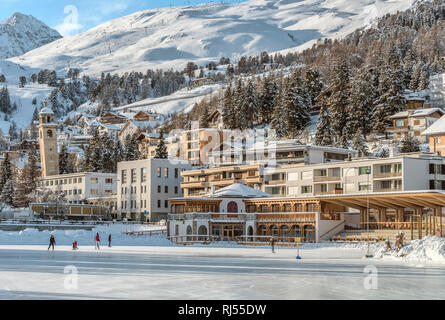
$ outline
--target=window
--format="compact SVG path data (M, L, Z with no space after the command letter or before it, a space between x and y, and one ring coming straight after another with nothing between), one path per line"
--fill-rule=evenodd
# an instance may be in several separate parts
M394 166L394 172L402 172L402 164L400 163L396 164Z
M113 179L111 178L106 178L105 181L106 184L112 184Z
M96 189L91 189L91 192L89 192L93 195L97 195L98 194L98 190Z
M164 168L164 177L167 178L168 178L168 172L169 174L168 168Z
M359 191L367 191L371 190L370 185L368 184L360 184L359 187Z
M82 178L78 178L78 183L81 183L82 182Z
M178 178L179 176L179 172L178 168L175 168L175 178Z
M74 195L77 195L77 189L74 189L73 192Z
M303 180L308 179L312 179L313 175L312 171L306 171L302 172L302 178Z
M238 213L238 206L236 202L232 201L228 203L227 208L227 212L230 213Z
M178 194L178 188L176 185L174 190L175 194Z
M160 193L161 193L161 187L159 184L157 187L157 192Z
M141 168L140 172L141 176L141 181L142 183L147 181L146 172L146 168Z
M125 169L121 171L121 183L123 184L127 183L127 172Z
M74 178L73 181L74 184L77 183L77 178Z
M161 200L157 200L157 207L160 208L161 208Z
M82 190L80 188L78 191L79 196L80 195L82 194Z
M405 122L402 118L402 120L396 120L396 127L403 127L405 126Z
M131 183L135 183L136 181L136 169L131 169Z
M72 184L72 179L70 177L69 182L69 184Z
M98 184L98 178L92 177L91 179L91 183L94 184Z
M370 174L371 170L371 167L369 166L365 166L367 167L360 167L359 170L359 175L364 175L368 174L368 169Z
M312 193L312 186L302 186L301 189L302 191L300 192L304 194L308 193Z
M168 208L168 200L165 200L164 203L164 207L167 208Z
M164 193L168 193L168 186L165 186L164 189Z
M382 165L380 168L380 173L391 173L391 165Z
M157 169L157 177L161 177L161 169L159 166Z

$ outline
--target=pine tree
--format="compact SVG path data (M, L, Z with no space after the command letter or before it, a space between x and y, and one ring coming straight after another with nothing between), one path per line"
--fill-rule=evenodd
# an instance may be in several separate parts
M223 121L224 127L227 129L234 129L236 128L235 124L234 115L235 117L233 101L232 84L230 84L224 92L223 103L222 107Z
M320 72L316 69L311 69L306 72L305 79L306 86L308 91L311 98L311 105L315 105L316 103L316 99L319 95L321 92L323 88L323 84L321 80L321 76Z
M12 173L11 164L9 158L9 153L5 153L5 158L2 165L0 169L1 170L0 179L0 195L2 191L7 182L12 179Z
M268 124L271 122L272 116L274 110L274 106L275 98L278 92L278 88L276 83L273 80L271 75L267 77L264 77L260 91L259 100L259 116L261 124Z
M373 67L362 67L352 81L352 88L350 98L350 103L348 107L348 112L350 116L348 125L351 133L355 138L357 132L359 132L365 136L371 132L372 128L371 120L374 109L374 101L376 100L378 93L378 88L375 87L375 77L377 76Z
M320 110L315 140L316 145L323 146L332 146L334 142L333 139L333 132L331 128L329 111L329 107L325 101L321 101L317 103L320 105Z
M420 142L414 137L408 134L406 134L402 140L401 142L402 144L399 150L401 154L402 153L419 152L420 152Z
M168 159L168 157L167 146L165 145L164 134L164 133L161 129L160 134L160 136L158 145L156 149L156 153L154 157L156 159Z
M61 174L65 174L69 173L68 166L68 155L65 144L62 144L61 149L59 153L59 173Z
M379 97L375 102L375 108L372 117L373 129L381 133L385 132L385 129L392 124L389 117L404 109L405 103L403 82L402 71L400 65L399 58L395 49L393 48L390 53L380 78L379 87Z
M202 107L202 113L199 119L199 124L200 128L209 128L210 122L209 123L210 116L208 106L205 102L203 109Z
M352 145L353 149L358 151L359 152L359 156L363 157L368 155L369 154L369 150L366 144L366 139L365 141L364 135L361 129L360 129L356 131L353 136Z
M349 138L349 132L346 130L349 119L348 107L349 103L351 70L347 60L336 62L333 71L333 77L331 80L331 88L330 86L331 95L328 100L330 106L331 126L335 136L335 145L344 145L344 141ZM342 136L346 134L346 138Z
M14 204L14 194L16 190L15 183L13 179L11 178L12 179L7 180L5 184L2 189L2 191L0 195L0 201L5 204L9 206L13 206Z
M238 98L239 110L238 115L240 120L238 128L242 130L244 129L253 128L254 124L258 122L259 114L259 103L257 94L253 85L253 83L250 79L243 91L243 94Z

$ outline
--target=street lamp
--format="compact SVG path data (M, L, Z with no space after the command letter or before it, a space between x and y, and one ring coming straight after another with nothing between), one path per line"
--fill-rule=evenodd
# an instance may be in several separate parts
M364 256L367 258L371 258L374 256L370 254L369 247L369 219L370 221L369 214L369 194L370 190L368 190L367 199L367 237L367 254ZM368 189L370 185L369 181L369 177L371 173L371 169L367 169L366 171L367 177L367 179Z

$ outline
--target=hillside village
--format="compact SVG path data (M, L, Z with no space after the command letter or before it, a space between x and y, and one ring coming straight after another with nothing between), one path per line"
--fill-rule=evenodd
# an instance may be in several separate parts
M445 197L440 190L445 190L445 47L438 39L445 35L443 1L432 1L408 10L387 15L379 19L375 28L362 28L341 39L323 39L299 53L262 53L257 56L242 56L236 61L224 57L210 63L199 65L189 61L182 70L147 70L91 77L72 67L65 74L48 69L38 70L24 68L24 74L0 75L0 110L3 119L0 145L2 150L0 180L1 215L8 216L23 208L42 218L115 220L120 221L168 221L168 236L177 239L184 236L218 237L224 239L247 236L276 236L287 241L301 235L307 243L328 240L347 230L361 231L369 227L380 230L404 229L414 237L443 232L442 219ZM29 98L26 111L10 93L11 88L23 96L27 89L45 88L49 95ZM17 123L12 119L19 113L31 118L30 124Z

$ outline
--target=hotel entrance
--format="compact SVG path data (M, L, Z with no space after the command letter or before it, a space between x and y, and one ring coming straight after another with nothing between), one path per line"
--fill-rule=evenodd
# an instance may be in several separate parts
M235 223L227 224L213 223L212 226L212 235L219 238L223 241L233 241L235 237L241 236L244 235L244 223Z

